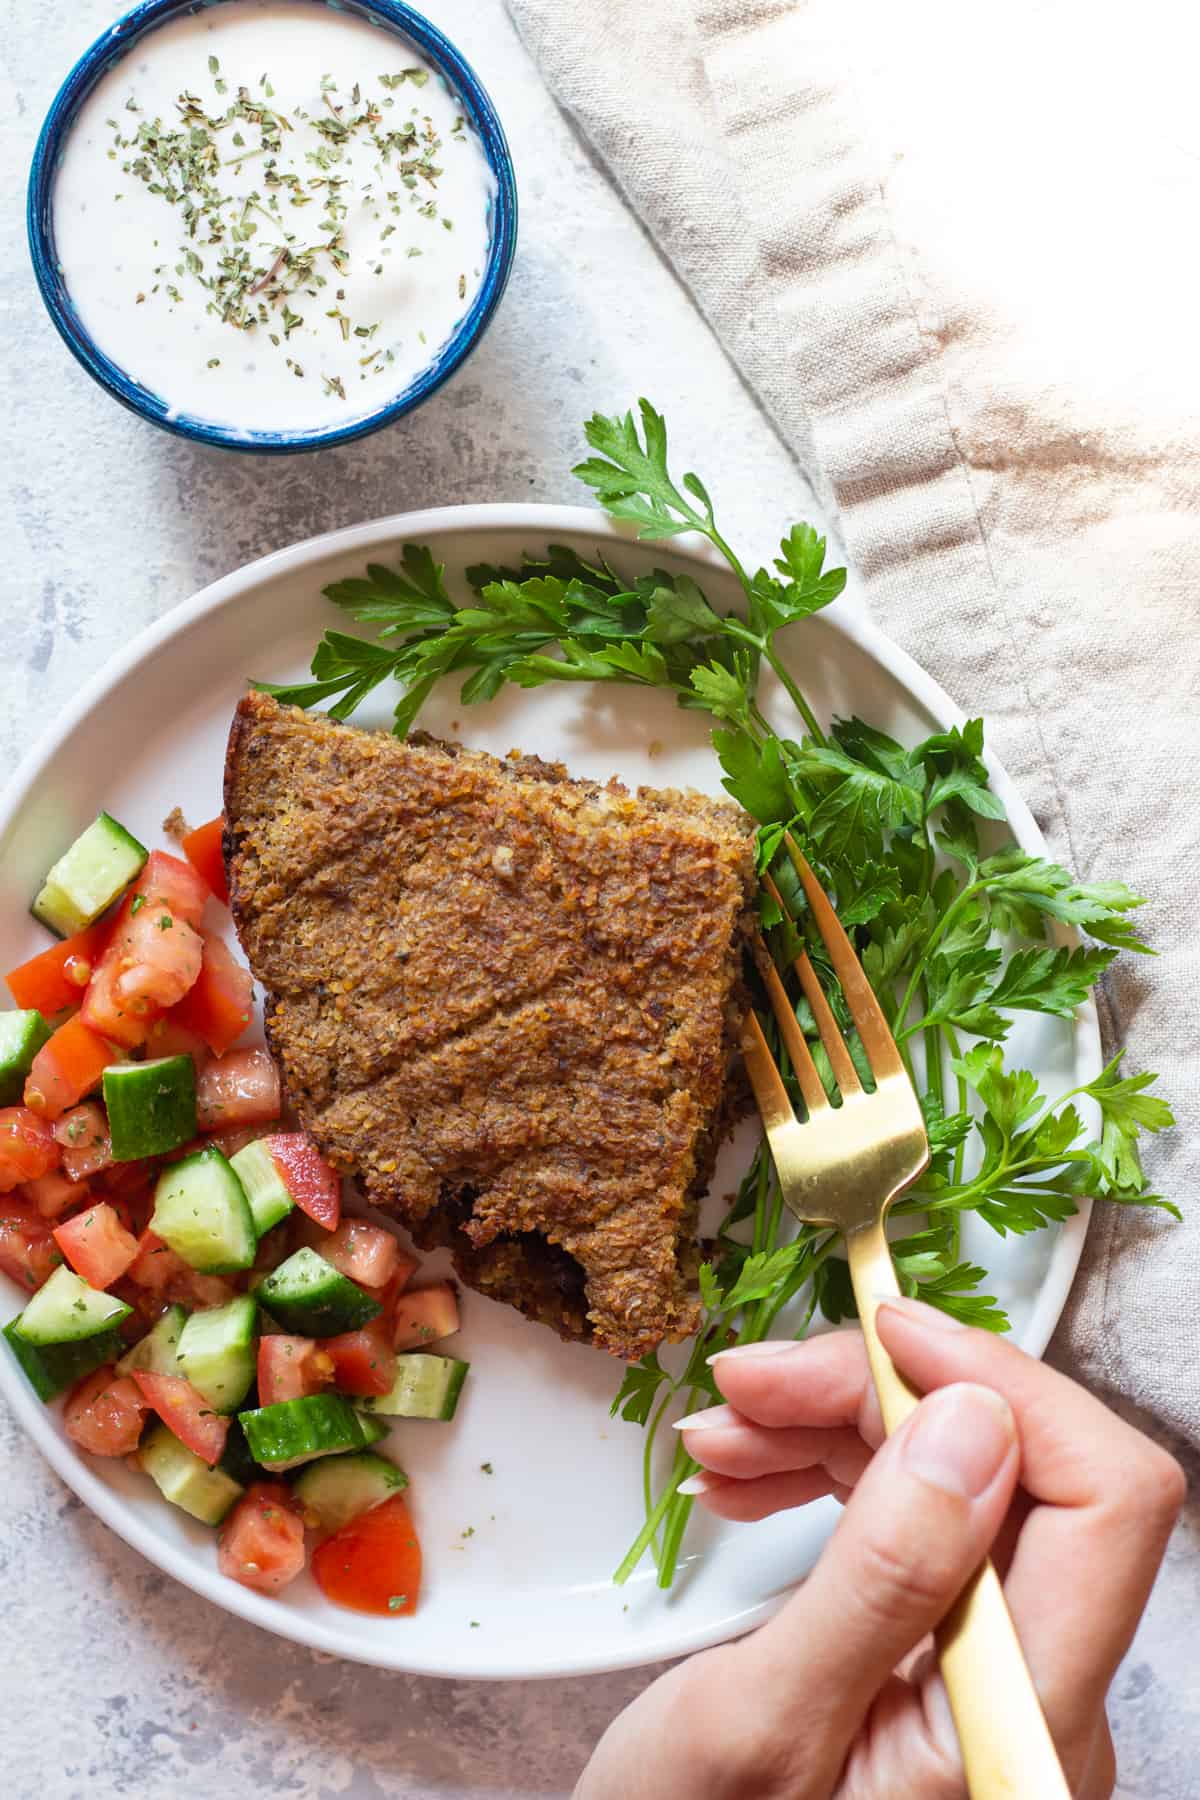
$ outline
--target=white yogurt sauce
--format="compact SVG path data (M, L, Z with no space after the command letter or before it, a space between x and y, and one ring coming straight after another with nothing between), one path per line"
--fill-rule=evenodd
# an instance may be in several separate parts
M485 270L493 179L477 137L441 77L402 39L314 0L228 0L148 33L95 87L70 130L54 189L54 229L59 266L82 324L109 359L179 413L246 431L332 428L377 409L428 366L472 302Z

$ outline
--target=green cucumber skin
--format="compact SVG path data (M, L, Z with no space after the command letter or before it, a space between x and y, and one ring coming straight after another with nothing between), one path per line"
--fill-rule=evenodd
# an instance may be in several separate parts
M102 811L50 869L30 909L34 917L61 938L68 937L95 921L138 875L148 859L148 850L114 818ZM99 878L85 865L94 860L105 860L108 872ZM75 896L86 885L88 890L81 903ZM82 861L86 867L81 872L75 865Z
M181 1055L137 1064L118 1064L105 1070L101 1081L108 1118L113 1161L135 1161L172 1151L197 1135L195 1063L189 1055Z
M276 1403L237 1415L251 1454L257 1463L276 1472L316 1458L364 1449L385 1433L375 1422L361 1417L345 1398L330 1393Z
M19 1317L4 1327L3 1334L23 1372L40 1399L47 1404L87 1375L119 1356L124 1342L118 1330L111 1330L72 1343L38 1346L24 1340L17 1330Z
M168 1501L202 1524L218 1526L244 1492L244 1486L220 1466L211 1469L197 1456L177 1439L164 1423L152 1428L139 1448L139 1460L143 1469Z
M300 1249L279 1266L255 1292L260 1303L287 1332L315 1338L332 1336L360 1328L382 1312L380 1304L308 1247Z
M212 1145L168 1167L159 1178L155 1191L155 1207L150 1223L151 1230L192 1267L203 1273L220 1274L238 1273L251 1267L258 1248L248 1201L224 1154ZM225 1212L224 1224L230 1228L225 1242L215 1230L209 1230L207 1247L197 1241L202 1235L200 1209L187 1190L198 1174L210 1172L220 1181L219 1201Z
M36 1009L0 1013L0 1106L19 1104L22 1100L25 1080L35 1056L51 1036L51 1027Z
M92 1288L64 1265L60 1265L27 1304L15 1328L24 1340L39 1347L86 1341L119 1325L132 1311L131 1306L106 1293Z
M332 1533L392 1495L404 1491L409 1484L407 1475L396 1464L370 1451L327 1458L306 1467L293 1483L293 1491L307 1511L316 1515L321 1530Z
M425 1352L411 1352L398 1355L396 1378L388 1395L360 1399L359 1404L368 1414L448 1422L454 1418L464 1382L470 1367L469 1362ZM428 1365L441 1365L436 1370Z

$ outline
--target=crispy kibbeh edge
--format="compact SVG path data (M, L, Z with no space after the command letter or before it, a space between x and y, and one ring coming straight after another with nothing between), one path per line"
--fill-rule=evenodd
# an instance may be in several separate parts
M225 778L226 858L234 919L253 973L264 989L268 1036L299 1119L337 1168L358 1178L370 1202L402 1219L420 1246L448 1245L462 1281L573 1338L632 1359L697 1327L695 1217L727 1119L725 1096L742 1008L740 957L755 882L752 823L736 806L691 794L571 780L563 767L514 753L507 761L421 736L404 742L250 695L239 704L230 735Z

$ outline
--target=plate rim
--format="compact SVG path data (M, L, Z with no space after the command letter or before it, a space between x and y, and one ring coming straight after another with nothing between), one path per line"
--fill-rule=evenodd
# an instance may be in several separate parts
M517 1638L523 1662L501 1668L464 1657L453 1665L430 1663L399 1642L394 1657L354 1641L349 1628L329 1628L303 1613L241 1587L141 1527L138 1513L95 1475L79 1454L49 1429L47 1413L7 1359L0 1360L0 1389L19 1423L60 1478L122 1540L165 1573L220 1609L304 1647L376 1668L454 1680L539 1680L609 1673L688 1655L738 1636L770 1617L788 1597L783 1593L691 1630L672 1629L669 1602L664 1599L654 1626L626 1651L537 1662L522 1631ZM523 528L548 542L563 534L613 545L638 543L634 530L585 505L485 501L397 513L321 533L268 553L220 577L173 607L123 646L76 691L29 749L0 793L0 842L4 839L47 766L106 695L162 646L228 607L251 600L255 587L340 552L471 531ZM967 716L936 679L859 610L839 607L821 621L899 681L914 700L948 725L963 724ZM1092 1206L1090 1198L1060 1227L1029 1323L1017 1342L1034 1356L1042 1356L1064 1308L1082 1253ZM989 774L1018 842L1047 854L1045 836L1012 779L991 751L984 750ZM1103 1067L1098 1012L1091 999L1075 1016L1076 1056ZM670 540L668 554L710 570L726 570L716 550L690 532Z

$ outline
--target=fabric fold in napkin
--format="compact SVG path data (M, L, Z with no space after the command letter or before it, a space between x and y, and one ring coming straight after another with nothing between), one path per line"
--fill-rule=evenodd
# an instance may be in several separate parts
M1185 1210L1182 1227L1160 1214L1099 1205L1053 1355L1099 1390L1129 1399L1200 1445L1200 1386L1190 1366L1200 1265L1200 377L1194 323L1200 124L1187 85L1200 27L1166 0L1145 0L1138 33L1098 34L1085 0L1013 0L1000 28L946 0L897 8L882 0L508 0L543 74L675 268L830 510L874 617L970 711L988 718L991 744L1022 788L1056 854L1082 877L1119 876L1152 901L1138 917L1159 958L1121 957L1101 1003L1108 1050L1127 1046L1126 1072L1157 1068L1179 1124L1145 1155L1155 1186Z

